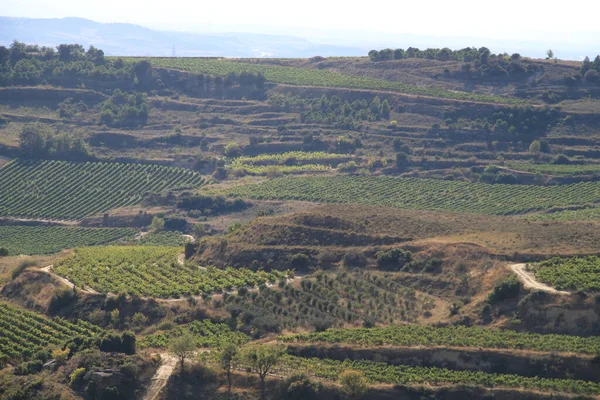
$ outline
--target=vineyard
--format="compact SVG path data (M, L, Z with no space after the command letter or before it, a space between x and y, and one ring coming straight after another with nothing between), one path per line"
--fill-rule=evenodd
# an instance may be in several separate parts
M593 256L583 257L564 259L557 257L538 263L528 265L528 269L534 272L536 278L541 281L550 285L560 290L600 292L600 257Z
M258 199L291 199L317 202L356 203L422 210L464 212L502 215L522 213L554 207L588 203L600 200L600 182L587 182L557 186L511 185L475 183L416 178L338 176L326 177L306 177L273 179L262 183L235 187L224 192L234 196Z
M225 76L232 73L237 74L247 73L262 74L269 81L276 83L306 86L339 87L357 89L388 90L406 94L427 96L452 99L509 104L521 104L525 102L519 99L488 95L452 91L436 88L429 88L392 81L381 80L365 77L351 76L327 70L261 64L255 63L233 61L222 59L194 58L190 57L180 58L170 58L155 57L147 59L156 67L177 69L197 73L219 76ZM128 58L132 62L139 61L139 58Z
M0 359L5 358L13 359L28 358L40 349L50 346L57 346L78 335L89 337L101 333L101 329L81 320L74 324L59 318L51 320L36 313L28 311L0 302L0 329L2 333L0 337Z
M207 294L266 283L274 282L287 276L290 272L254 272L244 269L220 269L213 267L202 268L192 264L180 265L176 258L184 249L177 247L145 246L113 246L111 247L100 247L78 248L73 256L58 263L54 269L55 273L68 279L80 287L88 286L102 293L124 293L163 298L178 298L183 296Z
M220 323L214 323L209 320L203 320L201 321L195 321L168 331L149 335L140 340L139 345L142 348L168 348L171 340L189 333L193 335L196 341L197 347L214 347L219 348L226 344L231 343L238 345L243 345L249 341L249 337L240 332L232 331L228 325Z
M78 163L61 161L38 161L16 160L3 166L0 170L0 215L71 220L106 211L117 207L133 205L139 203L144 193L196 187L202 183L202 178L199 174L182 169L153 165L97 162Z
M89 228L73 227L51 226L0 226L0 247L7 249L10 255L25 255L52 254L68 248L106 244L135 233L135 229L121 228Z
M523 349L548 352L564 352L590 354L600 354L600 336L582 337L566 335L548 334L541 334L489 329L478 327L454 326L440 327L413 325L394 325L380 328L338 329L330 329L324 332L299 334L284 336L278 338L285 342L306 342L313 343L318 342L336 344L349 344L368 347L373 346L438 346L480 348L515 349Z
M600 173L600 165L594 164L590 165L570 164L539 164L517 163L507 164L508 168L516 170L534 173L538 173L560 176L566 176L590 174L595 174Z
M264 154L252 157L245 156L236 158L230 161L229 167L233 170L242 170L251 175L288 174L310 172L320 172L332 170L332 165L349 159L348 155L319 152L310 152L294 151L281 154Z
M336 382L343 371L349 369L361 371L370 383L374 384L431 385L437 386L446 384L463 385L476 385L484 387L518 388L548 392L559 392L581 394L600 394L600 383L568 379L554 379L504 374L496 374L465 370L451 370L442 368L428 367L395 366L384 363L379 363L367 361L337 361L328 359L308 358L285 356L278 368L289 373L302 373Z

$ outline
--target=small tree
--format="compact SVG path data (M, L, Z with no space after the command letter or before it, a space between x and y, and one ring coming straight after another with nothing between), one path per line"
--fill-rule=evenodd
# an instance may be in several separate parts
M221 363L221 367L226 373L228 384L228 394L231 395L232 379L232 373L234 369L237 362L238 348L234 343L228 343L223 349L220 356Z
M151 227L152 230L156 232L162 231L164 229L164 225L165 223L164 219L156 216L154 216L152 220Z
M541 150L541 143L537 140L533 140L535 141L532 141L529 147L529 152L536 157L538 156Z
M552 49L548 49L546 52L547 57L545 58L548 60L553 59L554 57L554 53Z
M171 353L178 358L181 366L181 371L184 372L184 364L186 359L192 356L197 347L194 337L190 334L186 334L171 341L170 348L170 353Z
M400 152L396 154L396 165L398 169L404 169L409 163L409 159L408 155L404 152Z
M383 118L387 119L390 117L391 113L391 109L389 103L387 99L386 99L382 102L381 107L381 114Z
M365 378L361 372L353 370L344 370L340 375L339 379L342 386L342 389L349 399L358 399L366 392L368 388L368 384Z
M261 398L265 398L265 379L267 375L278 362L281 357L286 353L286 348L280 345L254 345L247 348L244 354L244 358L252 370L253 370L259 375L260 383Z

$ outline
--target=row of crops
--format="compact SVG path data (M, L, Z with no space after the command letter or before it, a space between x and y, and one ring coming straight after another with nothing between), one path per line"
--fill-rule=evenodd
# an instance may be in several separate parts
M59 318L49 319L39 314L21 309L0 301L0 358L19 359L26 359L42 348L55 345L59 345L78 335L89 337L101 332L101 329L81 320L75 324Z
M219 348L229 343L233 343L237 345L243 345L249 341L249 337L243 333L238 331L232 331L230 327L226 324L220 323L214 323L209 320L203 320L199 321L194 321L189 323L167 331L149 335L140 340L139 345L142 348L168 348L173 339L190 333L194 338L198 347L208 347Z
M349 159L348 155L320 152L310 152L294 151L280 154L264 154L256 156L246 156L238 157L232 160L229 166L232 170L243 170L246 174L257 175L287 174L330 171L332 166Z
M145 193L172 190L199 186L203 181L200 174L183 169L153 165L121 163L93 162L80 163L61 161L37 161L16 159L0 168L0 216L13 216L72 220L99 213L118 207L138 204Z
M600 173L600 164L586 164L588 165L580 164L542 164L520 163L512 163L507 165L507 167L516 170L534 173L540 172L538 173L560 176L567 176L591 174L596 174Z
M400 365L392 365L380 362L362 361L339 361L328 359L308 358L285 356L277 369L286 374L293 374L302 373L336 382L343 370L354 370L362 372L370 384L432 385L436 386L447 385L475 385L490 388L516 388L548 392L558 392L580 394L600 394L600 383L569 379L556 379L532 377L526 377L517 375L486 373L478 371L462 370L454 370L432 367L416 367Z
M106 244L127 236L134 235L137 230L126 228L90 228L55 226L33 226L20 225L16 226L0 226L0 247L8 250L9 255L21 255L52 254L68 248Z
M387 327L377 328L337 329L329 329L323 332L305 333L283 336L278 338L284 342L346 344L368 347L373 346L436 346L507 349L523 349L548 352L564 352L590 354L600 354L600 337L582 337L566 335L529 333L504 330L485 329L480 327L453 326L441 327L414 325L392 325Z
M79 287L90 287L102 293L122 293L163 298L175 298L192 295L199 295L231 290L242 287L253 287L261 284L272 283L286 277L291 273L278 271L266 272L262 271L256 272L245 269L220 269L213 267L202 268L191 264L180 265L177 258L183 249L179 247L143 246L99 246L99 247L77 248L73 256L56 264L54 268L55 273L66 278Z
M554 287L560 290L600 292L600 257L596 256L588 256L565 259L557 257L538 263L528 265L528 269L532 271L537 279Z
M515 185L490 184L415 178L344 176L325 176L323 177L306 177L273 179L262 183L235 187L227 190L223 193L234 196L257 199L288 199L318 202L347 203L355 203L411 209L463 212L502 215L522 213L554 207L590 203L600 200L600 182L586 182L556 186Z
M353 76L322 69L303 68L234 61L232 60L208 58L170 58L154 57L156 58L144 58L151 62L153 66L158 67L177 69L192 72L220 76L225 76L232 73L237 74L247 73L262 74L269 81L276 83L306 86L337 87L359 89L388 90L406 94L465 100L511 104L519 104L525 102L519 99L488 95L451 91L438 88L427 88L395 81L389 81L365 77ZM128 58L131 62L139 61L141 58Z

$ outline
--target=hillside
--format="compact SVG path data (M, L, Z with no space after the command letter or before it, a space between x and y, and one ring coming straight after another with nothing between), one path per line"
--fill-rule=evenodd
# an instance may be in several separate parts
M531 59L518 54L494 54L487 48L374 50L359 57L241 58L110 57L101 49L71 44L49 47L18 42L0 49L0 324L0 394L17 393L26 398L131 399L229 398L229 389L240 399L433 398L556 399L599 398L598 360L600 313L598 292L600 205L600 56L583 62ZM134 27L122 25L117 33L127 35ZM269 359L267 371L257 360Z

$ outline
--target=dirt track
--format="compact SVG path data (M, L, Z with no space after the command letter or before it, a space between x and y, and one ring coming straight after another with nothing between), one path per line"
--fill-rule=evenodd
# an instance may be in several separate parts
M536 280L534 276L525 270L526 264L522 263L517 264L512 264L508 267L518 276L520 280L523 284L525 288L538 290L556 294L565 295L570 295L570 292L556 290L556 289L551 287Z
M166 384L174 369L177 363L177 359L171 355L165 354L161 355L163 361L162 365L158 368L155 374L152 378L152 382L148 389L148 390L144 397L144 400L153 400L157 399L162 389Z

